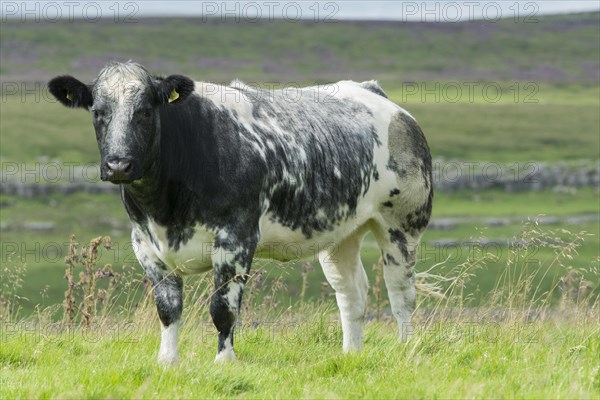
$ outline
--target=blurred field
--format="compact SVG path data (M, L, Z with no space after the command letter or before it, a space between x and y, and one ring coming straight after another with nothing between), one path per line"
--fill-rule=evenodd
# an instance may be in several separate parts
M55 196L50 198L25 200L9 196L0 197L3 203L2 222L16 225L16 230L3 232L2 265L9 268L19 265L26 265L28 273L19 294L27 299L20 300L23 315L30 313L36 304L53 304L61 301L66 285L63 275L66 267L63 262L70 234L75 233L80 242L85 242L94 237L107 234L113 237L113 251L104 252L103 262L113 264L118 271L122 265L137 266L130 242L128 220L118 196L77 193L66 196ZM446 269L466 260L475 251L486 251L499 257L498 261L489 261L485 269L477 271L466 289L474 294L475 306L485 300L485 296L495 285L499 276L505 271L510 245L503 243L485 245L485 240L516 241L524 228L522 221L541 214L558 216L598 214L598 193L592 189L582 189L575 193L558 196L549 191L514 194L499 192L486 192L476 201L470 193L437 193L433 218L470 216L476 218L443 230L429 229L424 236L417 266L417 271L423 271L449 258ZM585 271L586 279L595 280L594 267L599 267L598 256L600 223L596 221L581 223L561 223L543 227L547 230L558 230L557 236L569 236L560 233L561 229L577 232L584 231L594 235L586 237L576 256L568 265ZM282 275L286 283L291 303L296 302L301 289L300 279L304 262L270 263L265 260L258 260L254 268L268 267L270 281ZM532 270L544 270L556 255L552 248L542 248L523 254ZM307 296L316 299L320 297L321 285L325 278L314 255L307 258L317 266L309 276ZM374 278L372 267L380 255L375 243L369 235L363 247L363 262L372 282ZM56 224L49 232L29 232L19 229L19 221L44 221ZM558 266L548 271L544 285L547 289L566 271ZM488 217L520 217L504 226L491 227L485 222ZM449 244L444 247L440 244L448 240L458 240L460 244ZM191 286L194 278L187 278ZM445 269L439 267L438 274Z
M391 85L389 89L392 100L404 106L419 121L429 141L433 156L451 159L504 162L549 161L586 159L597 160L600 145L598 109L600 105L598 88L584 90L575 105L564 99L570 92L569 88L549 87L544 95L555 99L549 104L489 104L479 97L476 103L457 104L418 102L402 102L402 94ZM2 105L0 125L3 143L0 161L32 163L41 160L59 160L65 162L98 163L98 152L90 115L82 110L69 110L54 101L37 100L32 96L13 95L6 98Z
M454 24L371 22L341 22L333 24L295 23L203 23L190 19L149 19L125 26L106 22L90 23L23 24L12 20L2 24L0 79L2 83L0 122L2 168L17 162L23 171L53 161L85 164L98 162L98 153L88 113L61 108L47 93L25 94L28 90L43 90L46 80L57 74L68 73L89 81L108 60L135 60L160 74L183 73L201 81L228 82L236 77L251 83L312 84L348 79L378 79L393 100L407 108L422 124L435 159L505 163L548 162L596 163L599 159L600 137L599 33L597 25L600 13L540 17L537 24L517 24L510 20ZM64 288L62 258L69 235L74 234L82 241L107 233L119 244L120 254L106 256L118 269L122 264L137 265L130 250L127 218L117 195L79 194L32 199L0 195L0 221L2 225L2 267L25 265L29 271L20 295L24 314L29 314L38 303L52 304L60 302ZM446 253L435 246L441 241L485 239L500 241L518 236L523 227L521 221L544 213L551 216L598 215L598 189L584 188L564 193L547 190L514 194L496 191L436 193L433 218L474 217L447 230L429 230L424 238L425 246L418 269L422 271L443 260ZM548 228L593 232L596 236L587 237L571 266L586 269L597 264L600 224L596 221L557 224ZM469 287L477 299L493 286L506 261L508 247L502 246L502 258L486 271L479 271ZM285 276L292 300L299 293L300 263L274 268ZM378 252L368 237L362 260L370 274ZM311 273L308 296L317 297L323 276L318 267ZM31 231L18 227L33 221L54 224L48 231ZM504 226L487 227L486 217L519 217ZM554 256L550 249L542 249L536 256L544 261ZM468 256L464 249L454 263ZM495 89L501 89L497 102L493 97ZM476 84L471 98L467 86ZM484 93L486 85L493 89Z
M24 24L17 21L4 21L2 31L2 77L8 81L29 81L50 79L53 74L68 72L86 79L92 79L108 58L139 61L158 73L187 73L204 80L228 83L234 76L243 80L266 82L314 82L347 79L379 79L388 86L390 82L467 80L575 83L579 82L596 83L599 52L598 12L558 16L538 16L538 23L516 23L511 18L490 24L482 21L458 23L354 22L320 23L309 22L287 23L283 21L248 23L222 22L218 19L202 22L198 19L142 19L137 23L114 24L111 19L96 23L76 22Z

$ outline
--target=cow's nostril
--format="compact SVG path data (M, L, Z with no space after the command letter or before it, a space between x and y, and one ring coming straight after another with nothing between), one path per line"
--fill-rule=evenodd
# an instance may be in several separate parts
M108 169L113 171L126 172L130 170L131 168L131 162L118 161L116 162L108 162L107 165Z
M132 162L125 160L117 160L115 161L111 161L106 163L106 175L108 179L114 182L122 181L126 181L130 179L130 174L132 171Z

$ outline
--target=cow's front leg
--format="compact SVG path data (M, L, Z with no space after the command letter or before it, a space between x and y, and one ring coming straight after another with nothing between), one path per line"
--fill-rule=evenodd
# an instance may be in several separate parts
M159 364L167 366L179 363L178 348L178 331L183 305L183 282L181 277L173 272L168 274L161 274L158 279L151 278L153 285L154 297L161 325L161 340L158 357Z
M241 305L243 291L251 265L256 243L247 243L243 244L232 241L216 240L214 247L213 260L215 291L212 296L210 310L213 322L218 332L218 349L215 362L225 362L234 360L235 356L233 348L234 338L234 327Z
M166 265L152 253L144 243L138 239L138 236L134 230L132 237L136 245L134 249L137 257L153 287L153 292L157 310L161 325L161 342L158 357L158 363L165 366L177 364L179 360L178 353L178 328L183 306L183 282L181 277L173 272L168 272Z

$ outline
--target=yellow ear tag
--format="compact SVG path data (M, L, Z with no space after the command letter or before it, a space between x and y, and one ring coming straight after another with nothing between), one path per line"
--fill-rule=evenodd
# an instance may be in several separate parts
M169 104L170 103L178 99L179 98L179 94L174 88L168 100Z
M70 101L74 100L73 99L73 95L71 93L67 93L66 98Z

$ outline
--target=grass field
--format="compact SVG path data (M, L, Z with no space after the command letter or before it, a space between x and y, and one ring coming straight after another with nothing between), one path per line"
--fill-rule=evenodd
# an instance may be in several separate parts
M396 324L387 313L380 316L378 301L369 300L363 352L342 355L340 327L333 299L329 296L288 305L281 285L250 277L242 316L237 325L236 345L238 360L228 365L214 365L215 332L205 304L213 291L210 276L198 281L196 287L186 287L183 322L180 338L181 361L179 367L163 370L155 362L159 339L159 328L152 301L143 295L131 303L131 295L116 289L101 297L100 290L74 294L76 303L94 298L90 322L69 328L68 315L54 323L53 316L63 314L59 306L41 307L29 318L6 318L1 325L0 365L2 369L0 391L3 398L129 398L134 397L215 398L333 398L366 397L370 398L459 397L489 398L494 396L528 398L596 398L600 393L600 336L598 300L583 293L584 285L576 278L557 281L547 290L531 282L525 259L514 259L514 272L503 270L497 286L489 291L485 305L469 309L471 294L464 284L472 275L472 271L490 258L482 251L451 272L456 278L443 283L442 298L421 296L411 327L413 338L405 343L398 343ZM577 253L567 245L561 248L565 259ZM553 305L550 296L560 287L560 301ZM125 303L111 301L113 297L128 297ZM381 282L375 281L373 290L381 290ZM150 295L138 282L135 288ZM258 291L268 292L270 296L256 296ZM105 305L115 309L105 313ZM83 315L77 311L76 322Z
M0 394L4 398L497 398L597 398L600 394L600 345L597 321L571 316L572 320L525 323L517 321L489 323L465 320L463 325L450 321L431 325L405 345L398 345L394 324L373 322L367 325L364 348L360 354L341 355L341 333L338 326L316 317L299 323L278 322L265 328L242 330L236 343L239 360L232 365L214 365L215 344L211 329L207 334L208 320L188 320L180 339L182 358L179 368L164 371L156 365L155 359L159 341L158 324L147 326L128 325L120 331L114 326L90 332L27 335L17 326L9 333L3 331L3 345L0 349ZM330 315L320 310L311 315Z
M159 329L152 303L146 299L122 306L114 302L115 313L98 314L90 325L68 330L65 319L55 324L51 315L63 313L56 307L41 308L33 317L5 321L2 325L0 355L2 369L0 395L5 398L153 397L283 398L296 397L320 398L495 397L560 398L596 398L600 393L600 335L598 301L580 293L582 286L578 280L554 284L563 291L560 302L552 307L546 292L540 293L528 274L504 272L500 285L490 291L486 305L475 309L465 308L471 296L463 284L470 274L486 257L481 253L453 272L458 277L444 287L444 299L422 297L413 320L413 338L405 344L398 344L396 326L387 314L378 319L375 304L370 300L363 352L344 356L340 351L341 334L332 297L286 306L286 295L279 297L282 287L251 277L242 317L237 326L237 362L227 366L213 364L215 333L205 304L212 291L209 277L186 289L183 327L180 338L181 364L176 368L164 370L155 364ZM258 290L270 292L270 297L255 296ZM98 310L111 302L98 299ZM77 294L76 301L90 296ZM111 293L118 297L124 295L117 290ZM563 249L568 254L574 254L573 250Z

